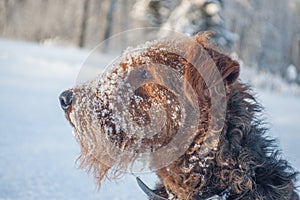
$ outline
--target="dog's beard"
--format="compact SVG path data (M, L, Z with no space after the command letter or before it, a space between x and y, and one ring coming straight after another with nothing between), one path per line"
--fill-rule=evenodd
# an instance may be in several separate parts
M94 175L97 180L98 185L100 185L101 181L107 174L110 168L114 168L114 169L108 178L113 178L125 172L129 165L130 161L132 161L136 155L133 153L129 154L125 149L120 142L123 133L120 133L120 129L114 122L116 121L114 116L111 111L112 108L109 103L114 92L115 85L109 85L101 79L96 79L76 87L73 90L75 102L72 106L72 109L68 116L68 118L73 126L73 133L77 141L80 145L81 150L79 160L79 166L86 169ZM120 152L124 152L124 154L120 154Z

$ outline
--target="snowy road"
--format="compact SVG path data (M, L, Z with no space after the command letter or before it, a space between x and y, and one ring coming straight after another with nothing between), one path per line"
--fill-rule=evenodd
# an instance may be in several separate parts
M112 200L147 199L138 187L133 176L127 176L117 182L105 181L99 192L95 189L93 177L89 176L82 170L77 170L75 162L79 153L79 148L71 133L71 128L68 124L59 106L58 96L61 91L73 85L81 64L87 56L88 52L71 48L57 48L27 43L4 40L0 40L0 131L0 199L95 199ZM294 97L287 97L259 90L259 97L265 106L269 118L273 125L272 135L280 139L280 144L283 149L284 153L295 166L300 170L300 162L298 158L300 154L300 147L298 143L300 138L300 100ZM152 186L154 179L154 175L149 175L143 179Z

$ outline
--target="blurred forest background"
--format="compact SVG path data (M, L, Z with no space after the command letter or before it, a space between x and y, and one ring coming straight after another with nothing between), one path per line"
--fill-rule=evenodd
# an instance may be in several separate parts
M202 30L211 30L215 32L214 40L219 46L227 51L233 52L249 66L262 70L270 71L288 79L289 82L300 82L300 0L179 0L77 0L0 0L0 37L32 41L49 44L62 45L71 45L91 49L104 40L113 35L129 29L147 27L169 28L190 35ZM113 48L129 45L127 41L131 38L125 37L112 44ZM141 33L132 37L145 37Z

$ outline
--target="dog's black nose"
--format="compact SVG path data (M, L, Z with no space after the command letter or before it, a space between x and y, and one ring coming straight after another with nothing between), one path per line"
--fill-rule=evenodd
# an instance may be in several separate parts
M64 111L68 111L67 110L70 106L72 104L73 98L73 92L69 90L65 90L67 91L62 92L59 97L59 99L61 106Z

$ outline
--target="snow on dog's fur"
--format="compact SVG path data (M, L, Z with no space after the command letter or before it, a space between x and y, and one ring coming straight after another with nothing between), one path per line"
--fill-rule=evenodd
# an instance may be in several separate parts
M265 136L266 131L260 118L261 107L250 93L248 87L238 81L239 71L239 64L227 56L214 49L208 42L208 33L201 33L191 38L200 48L185 43L180 40L168 39L151 42L133 51L125 52L123 56L112 64L112 69L99 78L70 89L74 97L72 105L66 111L66 117L74 128L74 134L81 148L80 162L81 166L93 172L99 184L112 167L116 173L122 173L143 152L155 152L170 142L178 130L182 116L190 114L180 109L181 104L176 100L176 96L166 86L170 80L169 75L152 67L153 63L158 63L171 68L184 78L182 89L187 98L187 103L199 108L200 114L197 119L198 125L191 135L193 139L185 152L172 162L156 171L160 181L155 191L160 196L171 199L205 199L228 190L228 199L298 199L294 185L297 173L292 169L286 161L280 158L273 140ZM208 81L213 74L208 60L212 60L219 71L225 88L226 115L219 114L220 118L224 117L224 124L218 133L210 131L209 123L212 119L211 100L211 91L217 91L219 88L208 88L203 78L194 67L191 61L171 52L170 48L180 48L189 58L201 63L201 70L205 71ZM158 134L147 135L152 131L146 132L141 128L156 119L151 116L151 108L163 107L165 119ZM125 84L129 76L131 81L150 76L152 80L166 84L145 83L134 91L129 84ZM122 105L118 98L125 91L129 94L123 106L128 107L120 112L115 112L113 102L117 102ZM192 101L189 92L185 90L188 83L195 92L197 101ZM203 146L215 144L214 148L210 147L208 152L203 157ZM134 69L142 65L148 66L141 71ZM208 57L196 58L205 51ZM157 113L157 119L163 113ZM149 163L160 162L159 159Z

